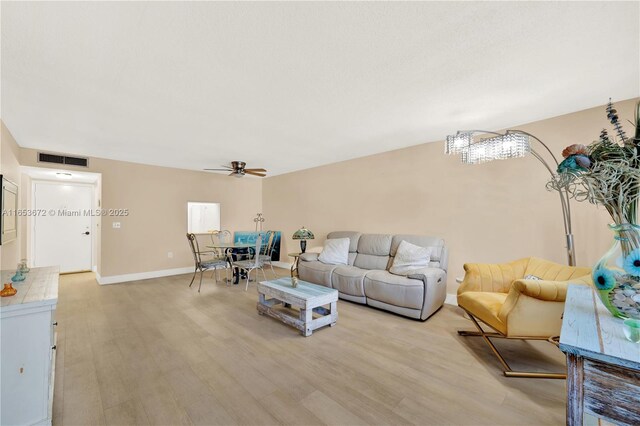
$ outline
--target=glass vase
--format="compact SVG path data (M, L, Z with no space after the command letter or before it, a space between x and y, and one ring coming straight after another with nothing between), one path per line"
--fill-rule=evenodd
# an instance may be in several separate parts
M610 249L598 262L595 266L592 273L593 281L600 299L606 308L616 317L626 319L631 318L640 320L640 227L633 224L611 224L610 227L614 234L614 242Z

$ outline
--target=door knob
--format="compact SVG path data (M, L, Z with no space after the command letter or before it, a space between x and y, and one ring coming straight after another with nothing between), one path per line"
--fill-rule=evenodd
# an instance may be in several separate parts
M82 234L86 235L90 235L90 233L91 232L87 231Z

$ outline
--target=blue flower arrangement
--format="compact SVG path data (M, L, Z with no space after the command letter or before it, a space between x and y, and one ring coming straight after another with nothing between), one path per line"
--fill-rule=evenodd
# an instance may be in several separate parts
M625 271L629 274L636 277L640 277L640 249L635 249L629 253L629 254L624 260L623 266Z
M614 274L611 270L604 268L597 268L593 273L593 278L595 286L600 290L606 291L611 290L615 286L616 282Z

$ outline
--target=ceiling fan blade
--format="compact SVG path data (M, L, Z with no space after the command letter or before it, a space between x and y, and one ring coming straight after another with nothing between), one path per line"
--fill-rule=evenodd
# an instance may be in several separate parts
M266 177L266 174L262 173L255 172L250 169L246 169L243 171L247 174L262 177Z
M237 175L237 172L236 173L235 171L231 173L227 176L233 176Z
M202 170L211 171L230 171L233 169L212 169L206 168Z
M248 171L257 172L261 172L266 173L267 171L266 169L262 168L246 168L243 170Z

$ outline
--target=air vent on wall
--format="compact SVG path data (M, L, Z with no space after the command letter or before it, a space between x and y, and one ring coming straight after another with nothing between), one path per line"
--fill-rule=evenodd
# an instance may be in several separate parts
M88 159L86 158L66 156L54 154L38 153L38 162L52 163L59 164L64 164L84 167L88 167Z

